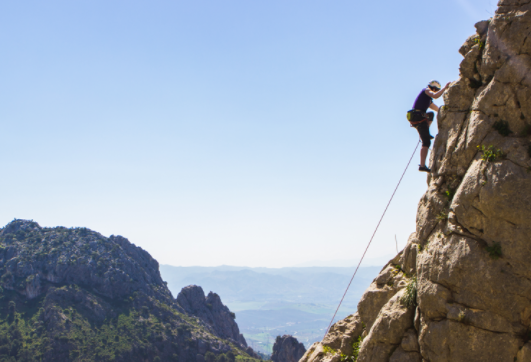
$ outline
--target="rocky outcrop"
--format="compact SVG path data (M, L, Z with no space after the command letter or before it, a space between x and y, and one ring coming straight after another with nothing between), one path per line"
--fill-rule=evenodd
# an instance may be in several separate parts
M167 301L171 300L171 294L167 288L162 288L164 284L160 276L158 263L145 251L137 247L121 236L112 236L108 238L84 228L74 229L60 228L42 228L36 223L23 220L17 220L7 225L0 233L6 250L0 254L0 261L5 272L2 278L2 286L6 289L15 290L31 299L41 295L46 292L48 286L56 284L79 284L92 286L94 291L102 296L113 299L125 298L135 291L140 292L148 296Z
M290 335L285 335L281 336L277 336L273 348L273 352L271 356L271 362L297 362L304 354L306 350L303 344L298 342L296 338Z
M15 220L0 230L0 356L9 356L9 360L54 362L59 361L177 361L204 362L206 354L223 359L226 355L251 357L245 344L235 343L223 327L218 331L212 327L211 321L217 322L224 314L231 313L222 305L218 296L209 296L204 303L211 304L221 312L212 314L212 320L198 318L177 303L161 278L157 262L145 251L119 236L106 237L85 228L43 228L33 221ZM236 324L232 321L227 331L238 331Z
M416 361L446 362L495 361L531 361L531 75L531 0L501 0L494 19L476 24L476 33L467 40L460 50L464 57L460 67L460 77L444 94L445 105L438 114L439 130L431 156L432 174L428 176L428 190L419 202L416 230L410 237L405 249L386 265L361 299L356 313L334 325L321 343L314 343L300 362L355 360L359 362Z
M247 348L247 344L245 338L239 332L239 328L235 320L235 314L229 310L226 306L222 304L221 300L218 294L211 292L206 297L201 286L191 285L182 289L176 298L177 302L184 310L190 314L198 317L211 327L213 332L219 337L230 340L242 346L243 348Z

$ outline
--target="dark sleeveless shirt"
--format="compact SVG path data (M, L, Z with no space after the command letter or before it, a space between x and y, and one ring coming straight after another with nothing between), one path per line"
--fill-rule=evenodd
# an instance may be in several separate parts
M426 89L425 87L419 94L416 99L414 103L413 108L421 111L425 113L426 112L433 101L434 100L425 93Z

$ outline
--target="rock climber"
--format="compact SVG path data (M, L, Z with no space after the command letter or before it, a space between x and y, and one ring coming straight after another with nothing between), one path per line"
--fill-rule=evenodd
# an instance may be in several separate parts
M433 99L437 99L442 96L451 83L447 83L441 90L441 85L438 81L434 80L429 82L428 86L421 91L414 102L413 109L408 112L408 117L407 117L411 124L411 126L416 128L422 141L422 147L420 153L420 160L419 171L428 172L432 170L425 165L426 160L431 141L434 137L430 135L429 129L434 119L434 112L427 112L428 107L438 113L439 107L433 103Z

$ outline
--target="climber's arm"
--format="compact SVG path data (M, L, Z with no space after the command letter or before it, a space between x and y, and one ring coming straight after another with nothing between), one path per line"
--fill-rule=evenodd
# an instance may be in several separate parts
M439 108L438 106L433 103L431 103L429 107L431 109L437 112L438 112Z
M427 88L425 92L426 92L427 95L434 99L437 99L442 96L445 91L449 86L452 83L450 82L449 82L440 90L438 92L434 92Z

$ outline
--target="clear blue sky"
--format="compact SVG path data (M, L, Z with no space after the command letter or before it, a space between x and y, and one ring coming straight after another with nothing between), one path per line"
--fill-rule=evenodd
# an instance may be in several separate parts
M459 47L474 30L474 22L492 17L497 3L487 0L334 1L312 0L130 1L46 1L0 1L0 110L1 130L0 225L4 225L14 218L32 219L44 226L85 226L107 235L118 234L149 251L161 263L176 265L205 265L288 266L312 260L356 259L366 244L417 141L417 133L408 126L405 116L419 90L433 77L444 83L458 78ZM395 233L401 247L414 229L417 204L426 187L426 176L417 171L417 154L368 255L374 257L395 253Z

